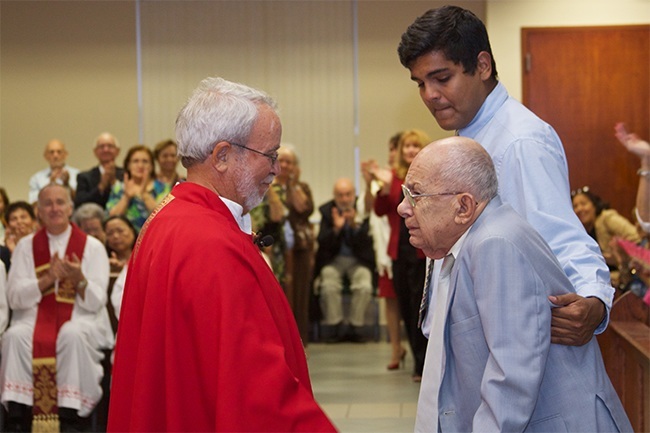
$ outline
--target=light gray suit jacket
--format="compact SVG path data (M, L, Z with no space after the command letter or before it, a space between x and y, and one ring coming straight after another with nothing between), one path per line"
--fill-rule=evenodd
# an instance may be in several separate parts
M560 431L574 432L633 431L630 423L606 373L596 338L581 347L550 344L551 305L546 296L574 292L573 288L549 247L539 234L509 206L496 197L489 204L470 230L452 270L447 318L444 334L446 363L439 395L439 425L442 431L504 432L509 431L543 432ZM418 406L418 418L435 409ZM441 343L432 341L428 345Z

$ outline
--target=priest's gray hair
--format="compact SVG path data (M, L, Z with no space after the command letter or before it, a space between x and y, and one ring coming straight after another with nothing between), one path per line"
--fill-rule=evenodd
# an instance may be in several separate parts
M267 105L277 113L277 104L269 95L264 92L239 83L231 82L219 77L209 77L202 80L178 115L176 122L176 137L178 145L178 154L184 167L189 167L195 163L204 161L212 151L217 142L226 141L246 146L250 134L258 115L260 105Z

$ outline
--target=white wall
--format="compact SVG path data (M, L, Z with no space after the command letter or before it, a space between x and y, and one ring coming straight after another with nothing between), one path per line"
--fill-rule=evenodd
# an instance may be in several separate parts
M358 146L361 159L372 157L385 162L387 138L400 129L421 128L436 138L449 134L439 129L419 98L417 90L398 60L396 50L401 34L420 13L448 2L409 0L376 1L358 0L358 84L354 80L352 1L257 1L239 2L142 2L144 142L150 146L173 133L173 119L190 91L203 76L222 74L269 91L280 103L285 127L283 138L296 144L302 157L304 178L313 188L317 204L329 199L336 176L354 176L354 148ZM46 166L41 154L48 139L58 137L68 144L71 164L85 170L96 163L91 151L93 137L105 130L115 132L125 149L139 141L134 1L1 1L0 6L0 185L6 187L12 200L26 198L29 175ZM514 97L521 99L520 39L522 27L633 24L650 22L650 0L473 0L449 2L469 8L486 21L501 79ZM358 113L354 113L354 92L358 92Z

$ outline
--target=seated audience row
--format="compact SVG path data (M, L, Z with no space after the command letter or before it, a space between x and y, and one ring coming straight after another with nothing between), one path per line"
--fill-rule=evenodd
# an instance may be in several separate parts
M48 164L48 167L34 174L30 179L29 202L35 204L39 190L51 182L67 186L71 189L74 200L75 208L86 202L94 202L105 208L109 199L109 195L115 184L123 180L124 169L117 166L116 159L120 152L120 146L116 137L112 133L104 132L96 138L93 149L94 154L98 161L98 165L86 171L69 166L66 162L68 155L65 145L61 140L55 139L50 140L45 146L44 157ZM176 154L177 146L173 140L168 139L160 142L155 146L151 159L152 167L155 159L159 166L159 173L152 177L170 187L181 179L176 170L179 161Z
M104 132L96 138L93 149L98 165L86 171L80 171L66 163L68 155L65 145L61 140L53 139L46 144L44 155L49 167L38 172L30 178L28 203L32 205L31 220L38 221L36 201L40 190L51 182L69 187L76 209L85 203L96 203L109 215L125 215L138 231L154 207L171 189L175 183L183 180L177 172L178 161L177 146L174 140L164 140L156 145L153 152L145 145L136 145L128 150L124 163L124 169L116 165L116 159L120 151L119 141L110 133ZM12 251L20 236L6 227L10 225L5 213L11 203L5 189L0 187L0 246L5 245ZM160 167L159 173L155 172L155 161ZM20 208L26 209L22 202Z

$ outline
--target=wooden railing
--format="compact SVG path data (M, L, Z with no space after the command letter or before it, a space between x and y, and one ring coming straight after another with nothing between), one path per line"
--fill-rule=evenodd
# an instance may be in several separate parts
M635 432L650 432L650 309L640 298L631 292L627 292L616 299L612 307L609 326L605 332L598 337L607 372L621 400Z

